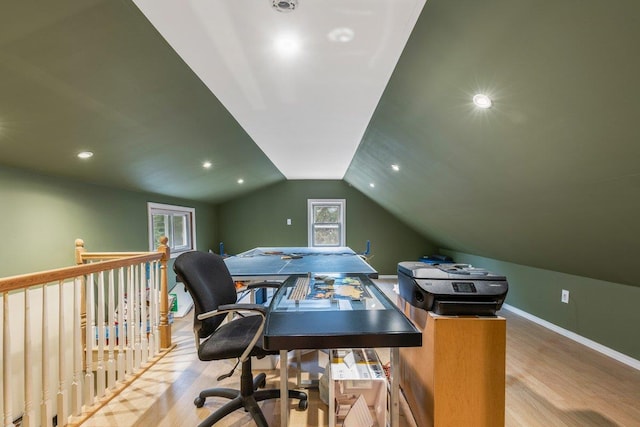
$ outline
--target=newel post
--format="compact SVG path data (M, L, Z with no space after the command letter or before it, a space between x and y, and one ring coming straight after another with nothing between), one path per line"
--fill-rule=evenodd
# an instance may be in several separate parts
M168 283L167 266L170 255L170 251L167 245L169 239L165 236L161 236L159 240L158 250L162 255L160 262L160 320L159 324L160 344L160 348L167 348L171 346L171 326L169 323L168 313L169 309L168 302Z
M75 241L75 261L77 265L83 264L82 254L87 251L86 250L84 244L85 244L83 240L79 238L78 237Z

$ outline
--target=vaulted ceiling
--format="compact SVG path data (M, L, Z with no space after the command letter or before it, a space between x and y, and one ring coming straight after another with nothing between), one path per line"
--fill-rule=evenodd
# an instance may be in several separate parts
M327 8L343 5L355 16L324 22L324 28L355 28L351 43L323 43L327 49L339 49L345 69L323 68L339 54L327 52L308 60L303 82L289 78L275 60L222 69L253 103L236 106L226 93L217 95L207 75L190 61L201 56L236 61L256 47L247 45L260 31L261 19L303 19L309 35L321 15L306 14L324 2L299 0L298 11L277 15L267 0L157 2L192 5L191 15L196 8L209 10L217 32L223 24L234 37L222 39L212 30L208 40L210 49L230 48L225 55L197 51L208 44L192 44L196 54L185 54L145 8L152 1L66 0L55 2L3 2L0 6L0 164L122 188L218 203L288 178L341 178L442 247L542 268L634 285L640 284L640 274L634 268L640 255L638 212L640 208L640 131L637 125L640 65L638 52L640 3L634 0L600 1L473 0L377 1L378 12L366 16L365 1L326 1ZM300 175L298 163L305 154L334 175ZM386 59L378 62L357 41L360 34L378 44ZM489 110L477 110L470 100L479 91L492 96L494 104ZM194 31L193 22L174 12L167 24ZM94 157L82 162L74 156L81 150L94 151ZM290 145L274 154L270 148L283 141ZM272 95L284 102L267 110ZM385 39L385 23L398 25ZM273 82L273 70L281 72L282 78ZM264 6L264 12L240 12ZM201 168L206 159L214 164L209 169Z
M226 108L287 179L342 179L348 167L404 46L426 0L336 0L308 1L286 0L279 2L295 8L274 8L271 0L208 1L196 0L177 2L173 0L133 0L172 47Z

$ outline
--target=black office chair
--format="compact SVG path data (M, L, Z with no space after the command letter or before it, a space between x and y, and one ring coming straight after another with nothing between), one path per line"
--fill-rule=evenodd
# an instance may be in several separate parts
M263 372L253 378L251 363L251 356L262 357L279 352L265 350L262 345L266 309L263 305L253 304L238 304L235 284L222 258L216 254L193 251L182 254L175 259L174 268L179 280L183 283L193 299L195 311L194 316L194 331L199 360L207 361L238 358L238 361L230 373L218 377L219 381L232 375L238 364L242 362L240 390L225 388L214 388L201 391L193 403L198 407L202 407L207 397L216 396L232 399L204 420L198 427L211 426L236 410L242 408L249 412L259 427L268 427L267 422L257 402L280 397L280 389L270 389L258 390L266 385L266 376ZM298 408L302 410L307 408L308 402L306 393L290 389L288 398L300 399ZM251 288L267 286L272 287L277 286L272 282L264 282ZM233 319L223 323L229 313L235 313Z

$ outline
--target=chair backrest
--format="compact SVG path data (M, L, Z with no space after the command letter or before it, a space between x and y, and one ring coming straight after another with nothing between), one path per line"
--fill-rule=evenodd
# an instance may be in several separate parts
M222 257L216 254L196 251L182 253L175 260L173 268L179 279L185 286L194 301L194 329L200 338L205 338L213 333L224 320L224 314L200 321L196 318L199 314L215 310L221 305L235 303L237 299L235 284Z

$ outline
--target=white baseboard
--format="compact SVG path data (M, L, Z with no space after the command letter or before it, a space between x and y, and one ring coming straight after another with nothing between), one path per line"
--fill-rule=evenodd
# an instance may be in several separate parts
M531 321L590 348L616 360L640 371L640 361L598 343L547 321L517 308L504 303L502 308L507 310Z

